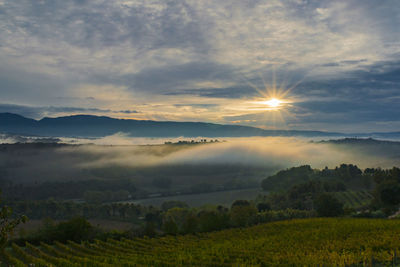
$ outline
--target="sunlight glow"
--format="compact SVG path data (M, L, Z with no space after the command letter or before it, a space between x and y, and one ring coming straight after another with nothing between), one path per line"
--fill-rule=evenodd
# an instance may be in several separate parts
M280 100L276 98L272 98L266 101L263 101L262 104L264 104L272 108L276 108L280 106L283 102Z

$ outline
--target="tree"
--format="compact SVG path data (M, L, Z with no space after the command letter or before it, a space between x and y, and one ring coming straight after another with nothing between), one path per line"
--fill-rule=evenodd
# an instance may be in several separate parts
M67 240L71 240L76 242L80 242L82 240L88 240L92 238L94 234L94 229L92 225L85 219L81 217L76 217L64 222L59 223L56 228L56 232L57 236L56 239L62 242L66 242Z
M400 204L400 183L394 180L387 180L378 185L376 189L377 192L379 197L383 204L388 205L392 205L394 206Z
M10 207L6 206L2 206L0 209L0 228L1 226L0 235L0 250L3 251L10 237L13 233L14 229L21 223L24 223L29 219L25 216L20 216L16 218L12 219L11 217L12 213L12 209Z
M326 193L322 193L324 194L319 195L315 201L314 202L318 215L322 217L334 217L342 215L344 212L343 208L343 204L335 197L333 195Z
M271 205L269 203L265 202L261 202L257 204L257 208L259 212L262 212L271 210Z
M203 210L199 212L197 216L198 218L198 227L200 232L205 232L221 230L221 229L228 228L230 219L228 211L222 208L218 207L217 210Z
M183 227L183 233L187 233L192 234L196 232L198 228L198 218L194 215L196 214L188 214L186 217L182 227Z
M232 205L231 207L230 214L232 222L233 225L241 227L250 225L255 219L255 218L257 214L257 209L246 200L236 200Z
M176 207L170 209L164 214L163 219L164 228L167 233L172 234L180 233L184 232L184 227L186 220L186 218L192 213L186 208L180 208Z
M167 220L163 222L163 227L162 227L165 233L175 235L178 233L178 227L176 223L170 219L167 219Z
M165 212L173 208L188 208L188 206L185 202L181 201L171 200L170 201L166 201L162 203L161 208Z
M250 206L250 202L247 200L235 200L231 206L231 208L235 207L236 206Z

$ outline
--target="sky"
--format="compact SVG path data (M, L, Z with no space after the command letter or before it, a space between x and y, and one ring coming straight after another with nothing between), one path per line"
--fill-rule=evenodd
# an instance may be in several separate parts
M255 126L267 129L285 129L353 132L400 131L400 0L377 0L315 1L308 0L256 1L241 0L235 1L194 1L73 0L0 0L0 112L11 112L36 119L77 114L102 115L119 118L179 121L198 121ZM272 107L268 101L272 98L279 99L278 104Z

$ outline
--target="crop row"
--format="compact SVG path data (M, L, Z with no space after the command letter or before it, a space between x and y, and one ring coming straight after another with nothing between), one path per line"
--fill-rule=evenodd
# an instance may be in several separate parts
M20 247L14 244L6 250L3 256L3 261L14 266L25 266L31 264L35 266L173 266L274 266L300 265L305 266L317 266L322 264L326 266L341 266L356 265L365 266L372 265L377 262L388 265L396 264L398 252L400 248L400 221L394 220L334 218L330 219L315 218L277 222L259 225L248 228L239 228L194 235L168 236L156 238L142 238L115 240L75 243L70 241L66 244L56 243L52 245L42 243L39 247L27 243L25 247Z

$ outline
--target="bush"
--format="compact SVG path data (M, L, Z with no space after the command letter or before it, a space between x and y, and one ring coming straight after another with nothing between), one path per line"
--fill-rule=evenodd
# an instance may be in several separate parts
M252 225L256 220L257 210L254 206L250 205L232 205L232 207L230 211L230 215L233 227L234 226L244 227L247 226Z
M78 242L85 240L93 240L97 235L101 234L101 231L93 227L86 219L79 217L74 218L64 222L56 223L50 219L44 219L43 223L43 227L36 232L29 236L23 239L31 243L35 244L39 244L41 241L47 243L53 243L54 241L65 242L69 240L73 241ZM17 243L20 243L24 240L16 240Z
M190 207L184 202L182 201L178 201L172 200L170 201L166 201L162 203L161 208L165 212L173 208L186 208Z
M335 197L333 195L326 193L322 193L324 194L319 195L315 201L314 202L318 216L325 217L336 217L344 214L343 204Z
M271 210L271 206L270 204L265 202L262 202L257 204L257 208L259 212L267 211Z

